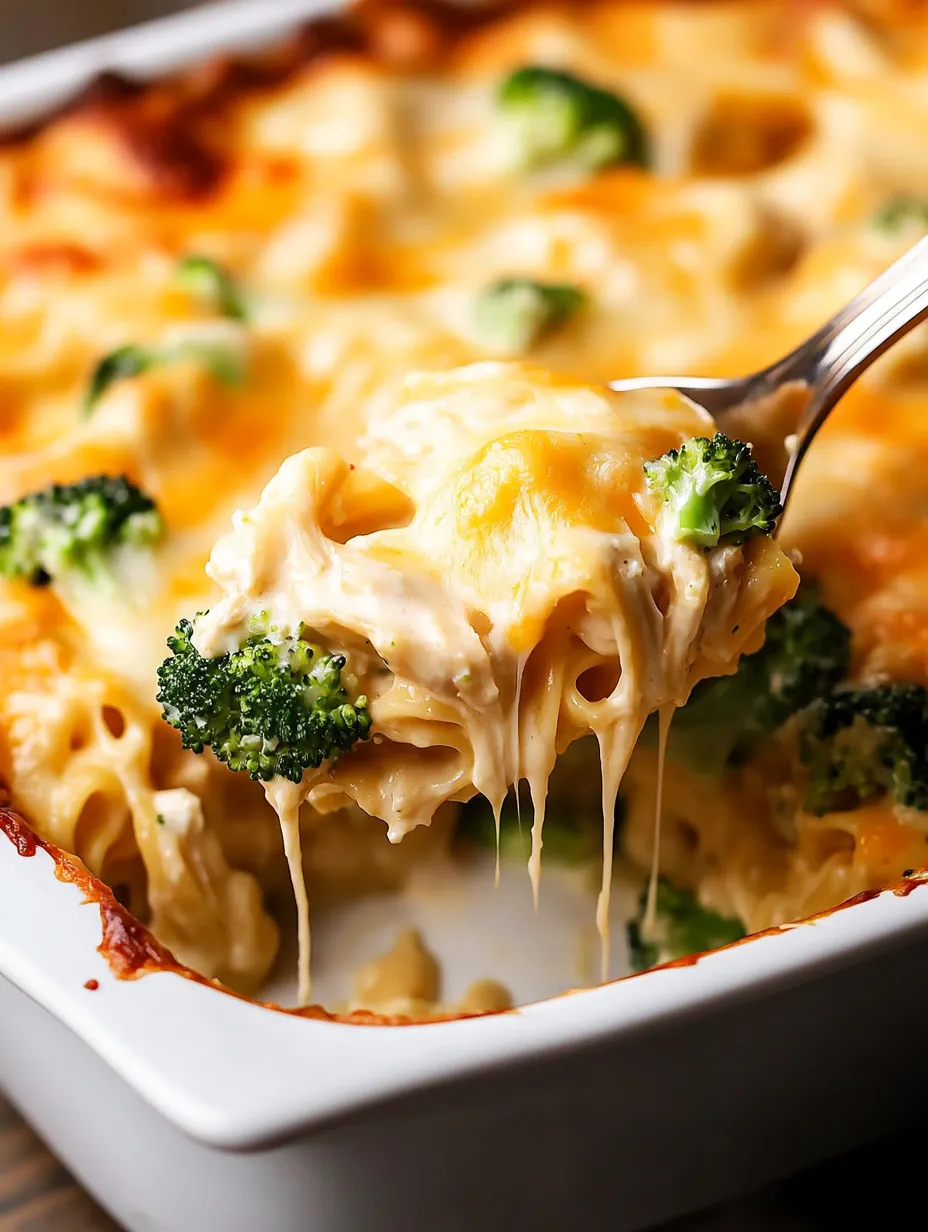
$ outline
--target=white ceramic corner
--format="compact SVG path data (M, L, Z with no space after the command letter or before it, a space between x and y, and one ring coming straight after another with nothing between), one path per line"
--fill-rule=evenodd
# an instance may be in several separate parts
M34 120L73 97L99 73L114 70L139 79L148 79L198 63L211 55L236 51L254 51L275 42L311 15L337 6L330 0L228 0L224 3L209 4L175 16L152 21L127 29L30 57L0 68L0 128L10 128Z
M120 982L96 950L101 938L99 907L55 877L54 860L42 850L27 858L0 835L0 1081L98 1195L130 1229L343 1232L369 1226L409 1229L511 1227L514 1211L552 1230L587 1203L586 1230L609 1211L609 1228L635 1228L754 1183L899 1123L917 1102L921 1017L928 1009L928 887L899 898L890 892L822 919L739 945L688 966L664 970L493 1017L407 1027L366 1027L293 1018L165 972ZM256 1225L255 1187L268 1222Z
M859 960L876 947L903 944L909 934L928 930L928 886L902 898L888 892L867 903L705 957L697 963L578 992L496 1016L402 1027L366 1026L299 1018L244 1001L170 972L147 974L135 980L116 979L100 954L101 926L98 904L85 902L80 887L57 880L53 858L41 849L26 859L0 834L0 972L83 1039L154 1108L189 1135L221 1148L250 1149L419 1088L518 1063L540 1063L551 1053L595 1044L628 1045L639 1033L722 1008L726 1000L755 997L783 983L818 977L842 963ZM84 988L88 980L99 981L95 991Z

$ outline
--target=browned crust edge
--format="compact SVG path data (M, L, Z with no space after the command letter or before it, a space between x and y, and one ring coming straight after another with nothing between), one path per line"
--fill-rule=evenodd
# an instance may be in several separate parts
M928 885L928 867L919 869L907 869L901 878L882 887L864 890L832 907L795 921L751 933L716 950L696 953L663 963L625 978L647 974L651 971L692 966L708 954L736 948L760 938L778 935L830 917L848 908L876 899L882 894L891 892L896 897L905 898L918 887Z
M135 79L115 71L103 71L70 98L33 121L4 131L0 122L0 148L24 145L61 120L79 117L112 128L152 186L169 197L191 200L202 198L218 187L234 152L223 148L222 126L216 122L224 107L246 96L272 90L311 65L341 56L361 59L375 67L403 70L439 68L462 38L521 8L534 7L538 0L493 0L471 8L453 4L452 0L354 0L346 8L308 20L270 49L256 54L217 55L191 68L149 80ZM583 6L583 0L560 0L561 11Z
M400 1016L388 1016L360 1009L346 1014L333 1013L318 1005L292 1008L243 996L183 965L115 898L111 889L93 875L79 859L38 836L21 816L8 807L0 806L0 828L22 857L31 858L40 849L52 857L57 880L79 886L83 892L85 903L98 905L103 935L98 950L118 980L133 980L155 972L171 972L229 996L289 1016L350 1025L375 1026L423 1026L469 1018L487 1017L518 1010L496 1010L474 1013L455 1013L419 1021ZM903 899L920 886L928 885L928 869L908 869L899 880L879 889L868 889L831 908L799 921L754 933L719 949L732 949L762 937L772 936L831 916L838 912L874 899L887 891ZM623 978L629 979L648 974L652 971L692 966L714 950L686 956ZM88 980L83 986L93 992L99 987L97 980ZM587 989L575 989L562 995L574 995Z
M152 189L170 199L196 201L220 187L236 152L224 145L223 107L247 96L272 90L311 65L340 57L356 58L378 68L406 71L439 70L466 37L522 10L568 14L590 7L589 0L482 0L478 3L450 0L350 0L344 8L310 19L270 49L254 54L216 55L193 67L152 79L136 79L115 71L104 71L68 99L31 122L4 130L0 121L0 148L23 145L59 121L78 117L107 126L115 133ZM877 0L877 12L883 4L890 24L928 13L927 0ZM784 28L795 28L822 0L784 0ZM872 0L833 0L871 24L876 20Z
M147 82L105 70L71 98L32 123L0 133L0 149L30 141L55 122L71 116L104 119L120 129L137 162L148 169L157 185L176 196L195 198L212 190L221 178L224 163L218 151L199 135L206 121L231 100L279 86L311 64L341 55L356 56L388 69L438 68L462 38L516 11L546 6L536 0L496 0L468 9L447 0L355 0L348 8L311 19L276 47L254 56L216 56L193 68ZM336 1015L317 1005L292 1009L243 997L179 963L78 859L39 837L17 813L0 805L0 827L22 857L33 857L40 848L54 859L57 879L80 886L87 902L99 905L103 936L98 949L117 978L130 980L155 971L170 971L234 997L292 1016L357 1025L424 1025L487 1014L454 1014L421 1022L364 1011ZM725 949L826 917L890 891L901 898L928 882L928 870L909 870L900 880L881 889L865 890L840 904L801 921L751 934ZM704 955L695 953L648 970L692 966ZM584 7L584 0L560 0L560 12Z
M373 1026L420 1026L467 1018L492 1016L507 1010L449 1014L420 1021L401 1016L388 1016L365 1010L356 1010L346 1014L333 1013L318 1005L289 1008L243 996L181 964L170 951L160 944L145 926L117 901L111 889L91 873L79 859L40 837L19 814L8 807L0 806L0 829L22 857L31 858L41 849L54 860L56 877L62 882L76 885L83 891L85 904L97 904L100 913L102 937L97 949L118 980L133 980L154 972L170 972L239 1000L294 1017L352 1025ZM95 992L99 982L89 979L83 987Z

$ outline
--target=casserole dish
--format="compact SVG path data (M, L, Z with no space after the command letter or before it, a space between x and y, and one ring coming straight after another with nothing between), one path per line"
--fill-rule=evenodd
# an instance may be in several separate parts
M0 845L1 1081L7 1093L98 1200L130 1230L190 1228L342 1232L367 1226L451 1229L566 1226L640 1228L744 1191L919 1117L925 1084L918 1061L928 973L928 891L916 881L806 924L754 939L683 965L489 1017L394 1028L306 1020L247 1003L170 972L119 981L96 950L101 940L100 912L78 885L59 882L51 855L4 839Z
M494 1016L396 1027L287 1014L223 994L179 970L148 970L141 979L118 979L97 949L104 924L108 953L120 928L132 928L99 887L76 876L66 860L8 816L0 842L1 1082L77 1174L127 1228L295 1229L531 1227L641 1227L753 1185L901 1123L918 1104L917 1054L928 900L918 875L809 923L769 932L696 961ZM108 66L146 77L196 61L212 50L259 46L314 6L236 4L180 18L17 65L0 78L0 106L9 123L27 123ZM158 968L158 952L140 931L134 941ZM503 892L500 911L514 916L524 902ZM532 1000L549 990L524 984L519 999ZM497 931L519 933L502 917Z

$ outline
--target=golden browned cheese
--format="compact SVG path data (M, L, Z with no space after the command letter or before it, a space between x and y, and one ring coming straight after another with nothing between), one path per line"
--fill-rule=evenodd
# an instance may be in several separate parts
M508 358L486 347L473 325L473 297L494 278L521 275L582 286L588 307L532 350L531 363L579 384L653 371L735 373L756 368L791 347L923 232L916 214L894 230L873 225L874 213L896 193L928 198L928 168L920 155L928 125L928 25L922 4L666 2L531 5L479 18L454 17L434 7L376 3L316 23L285 46L245 61L215 63L148 87L108 78L56 117L0 147L0 501L96 472L127 473L159 502L170 532L135 603L72 604L12 582L0 588L0 766L16 803L43 834L119 885L177 955L242 988L258 984L275 956L276 932L263 898L284 883L279 832L260 786L180 749L154 703L154 673L175 620L217 602L203 566L235 509L252 507L285 458L317 446L363 473L342 475L356 518L340 537L402 524L408 496L382 425L407 396L406 376ZM928 478L916 460L928 443L926 338L918 331L846 400L810 455L783 535L855 634L855 670L928 680L928 582L921 548ZM665 796L667 869L701 869L707 898L758 926L812 910L923 861L923 830L877 809L807 823L786 840L751 820L753 801L704 800L676 774ZM643 119L654 154L651 170L623 167L594 174L525 174L513 168L494 100L501 76L525 62L558 65L627 96ZM402 879L404 859L355 811L342 846L323 798L301 810L304 858L311 884L388 886ZM94 363L121 344L170 345L192 339L217 341L240 357L247 379L229 389L194 362L172 364L112 386L89 418L80 407ZM248 324L223 319L177 284L178 260L203 253L230 269L252 305ZM527 429L489 464L497 507L550 446ZM647 794L635 793L628 850L648 864ZM557 462L576 489L582 460L562 455Z

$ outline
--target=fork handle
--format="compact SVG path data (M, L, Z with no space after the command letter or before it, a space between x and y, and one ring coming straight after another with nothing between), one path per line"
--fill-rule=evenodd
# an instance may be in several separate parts
M928 235L879 276L794 351L763 370L740 379L720 378L633 378L612 382L610 388L618 392L651 388L673 388L706 409L724 427L726 414L742 421L762 401L787 386L807 390L807 401L789 445L790 453L781 488L784 505L796 470L814 437L837 402L860 375L895 342L928 317Z
M863 371L897 340L926 318L928 311L928 237L923 238L797 348L768 367L743 378L689 377L635 377L611 382L609 387L617 392L673 388L691 398L717 418L768 395L788 382L801 382L812 391L802 430L804 437L808 430L811 437L838 400Z

